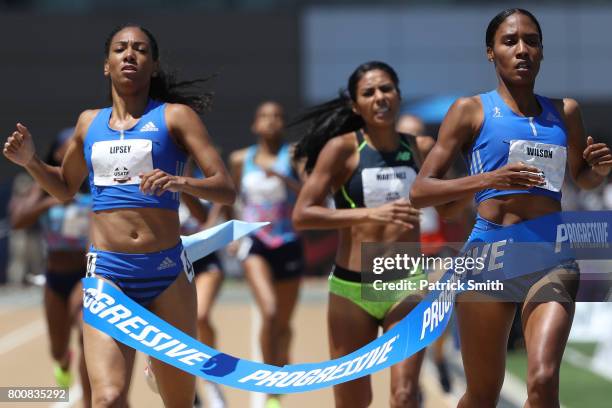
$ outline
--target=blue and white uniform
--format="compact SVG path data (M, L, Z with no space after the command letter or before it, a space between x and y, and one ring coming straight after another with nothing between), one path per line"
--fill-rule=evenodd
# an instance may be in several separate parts
M525 117L517 115L506 104L496 90L480 95L484 116L480 131L466 155L468 169L470 175L494 171L509 163L522 162L538 168L543 174L545 185L524 190L509 190L485 189L475 193L476 205L490 198L508 195L520 194L541 195L549 197L557 201L561 201L561 188L564 180L567 157L567 131L562 118L550 99L536 95L537 100L542 110L538 117ZM528 277L523 277L517 282L511 281L505 282L506 292L500 295L509 297L514 301L522 301L521 296L526 296L526 292L536 281L529 281ZM504 229L504 226L485 219L478 214L475 224L465 246L481 241L480 235L488 231ZM562 270L578 273L578 267L574 261L559 266ZM575 287L571 292L575 295ZM492 295L499 297L500 293Z
M543 172L546 184L542 187L536 187L526 190L506 190L486 189L478 192L475 198L477 204L489 198L503 195L522 194L544 195L559 201L565 172L567 153L567 131L561 117L551 101L547 98L536 95L543 112L537 117L525 117L515 114L505 103L497 92L493 91L480 95L484 114L484 118L480 132L467 153L467 163L470 175L493 171L509 163L522 162L538 168Z
M167 128L164 115L166 103L150 100L141 118L131 129L120 131L110 128L109 124L112 108L101 109L92 122L84 139L84 154L89 172L89 180L93 201L93 211L99 211L123 208L161 208L177 211L179 204L179 193L165 192L161 196L144 194L138 189L141 181L139 174L159 169L173 175L182 175L187 156L174 142ZM99 250L92 247L88 255L87 276L98 276L113 282L126 294L141 304L146 305L173 283L177 276L185 269L190 282L193 276L192 268L183 251L182 245L179 241L175 247L153 253L141 254L121 253Z
M241 191L241 197L243 205L242 214L243 219L250 222L271 221L271 224L257 231L252 237L248 255L258 255L267 260L271 267L275 280L281 280L297 277L302 273L304 265L302 242L292 226L291 215L296 199L296 194L288 188L283 180L275 176L268 176L265 171L255 163L258 145L248 147L242 168ZM280 149L272 169L276 172L286 177L299 179L291 164L289 144L284 144Z
M60 204L50 207L43 215L40 220L42 237L47 253L59 252L81 254L86 251L89 239L91 198L89 194L78 193L71 202L65 205ZM82 267L69 273L46 269L46 285L56 293L67 299L78 282L85 276L85 271Z

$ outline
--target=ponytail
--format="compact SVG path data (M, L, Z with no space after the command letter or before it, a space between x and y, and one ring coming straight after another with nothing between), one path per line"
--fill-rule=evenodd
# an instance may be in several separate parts
M352 109L352 100L346 92L341 92L338 98L316 106L311 108L289 125L291 126L303 123L309 123L306 133L297 144L294 155L296 160L306 158L305 169L308 174L313 170L320 152L328 141L334 137L354 131L358 130L364 126L364 122L361 116L354 113Z
M318 156L326 143L334 137L359 130L365 126L363 118L353 112L353 102L356 101L357 84L366 73L373 70L380 70L385 72L389 75L399 93L399 79L393 68L384 62L376 61L370 61L358 66L349 78L347 90L341 91L339 97L309 109L290 124L292 126L304 123L308 123L307 131L298 143L295 150L294 157L296 161L306 157L305 169L309 174L314 169Z
M209 80L211 77L204 79L198 79L186 81L178 81L174 72L168 72L160 69L155 77L151 78L149 94L150 98L164 102L185 104L197 112L200 113L210 110L214 93L210 92L198 92L199 85Z
M150 83L149 98L163 102L184 104L190 107L199 113L209 110L212 104L213 92L204 92L198 91L199 85L209 80L211 77L186 81L178 81L175 72L164 70L160 68L152 78ZM144 32L148 39L150 44L152 57L155 62L159 61L159 49L157 41L151 32L147 29L136 24L126 24L112 30L105 42L105 56L108 56L112 39L117 33L125 28L134 27L139 29Z

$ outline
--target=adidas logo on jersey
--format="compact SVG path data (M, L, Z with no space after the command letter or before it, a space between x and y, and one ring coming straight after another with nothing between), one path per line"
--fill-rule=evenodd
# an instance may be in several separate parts
M142 132L148 132L159 131L159 130L153 122L149 121L139 130Z
M502 118L503 116L499 107L495 106L494 109L493 115L491 115L495 118Z
M164 259L157 268L158 271L174 267L176 266L176 263L169 258L170 257L165 257Z

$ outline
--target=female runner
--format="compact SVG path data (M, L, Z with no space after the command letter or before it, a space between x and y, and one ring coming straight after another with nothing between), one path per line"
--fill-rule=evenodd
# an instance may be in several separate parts
M408 192L418 170L418 164L433 142L429 137L429 143L418 143L414 136L400 134L395 130L400 103L399 79L394 70L386 63L374 61L360 65L350 76L346 92L336 99L313 108L297 122L308 122L310 128L297 146L296 157L306 159L305 169L310 174L300 193L293 215L294 226L298 229L337 229L339 234L339 245L329 283L328 323L331 358L337 358L353 352L376 338L380 326L386 332L407 314L421 298L422 293L415 291L403 291L398 298L376 301L363 298L361 272L362 242L388 243L401 242L414 243L414 252L419 254L419 212L408 201ZM391 367L391 392L390 407L417 407L419 392L418 381L424 350ZM370 376L333 386L336 407L368 407L372 400ZM326 199L332 193L336 209L326 208ZM425 278L420 270L409 278L416 283Z
M88 256L88 275L107 281L172 325L192 336L196 335L196 293L192 282L193 272L181 246L178 214L179 194L183 192L215 202L231 204L235 197L232 181L217 153L211 145L206 129L193 109L200 110L205 107L206 98L180 92L195 81L178 83L160 68L158 44L152 34L142 27L130 25L114 30L105 43L104 74L110 81L112 106L104 109L85 110L80 116L61 167L49 166L36 157L33 138L26 127L20 123L5 144L3 152L7 158L24 167L44 189L59 200L66 201L73 197L84 180L88 175L93 201L92 226L92 247ZM97 407L125 407L126 403L135 351L92 327L85 324L84 337L86 360L91 382L93 405ZM194 400L195 377L157 360L153 360L153 368L164 405L171 407L191 407ZM188 155L193 156L205 175L205 180L181 176Z
M531 13L522 9L506 9L493 18L486 31L486 52L488 60L494 65L498 80L498 88L487 93L457 100L447 114L441 126L438 140L424 164L411 191L411 199L416 207L443 204L475 195L478 215L472 235L560 211L560 190L567 162L570 174L579 187L590 190L600 184L610 172L612 157L609 147L586 137L578 104L572 99L551 99L534 94L535 82L543 56L542 35L539 23ZM527 386L528 398L525 407L559 407L559 373L562 356L570 330L574 312L574 301L579 280L577 263L570 262L556 267L528 289L522 299L521 313L528 360ZM495 407L504 379L507 340L517 305L512 302L470 302L477 294L468 292L458 296L457 313L467 388L459 407ZM467 155L470 171L468 176L451 180L442 179L453 160L462 151ZM530 155L544 147L551 153ZM543 293L549 294L545 300L541 298Z

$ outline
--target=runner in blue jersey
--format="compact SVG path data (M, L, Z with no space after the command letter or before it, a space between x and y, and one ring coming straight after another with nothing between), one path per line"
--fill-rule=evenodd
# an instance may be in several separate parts
M338 229L339 243L332 272L329 279L328 327L331 358L337 358L349 354L377 338L380 328L387 331L399 322L421 299L423 292L406 290L396 298L379 301L364 299L362 291L369 283L362 282L362 244L368 242L382 243L413 242L415 254L419 255L419 212L408 202L408 191L417 173L419 164L433 143L431 138L400 134L395 130L400 104L399 79L393 68L383 62L373 61L361 65L350 75L347 91L338 98L313 108L296 121L308 123L306 134L297 145L296 155L306 160L305 169L310 173L298 198L293 216L296 229ZM417 407L419 403L419 374L425 351L421 351L402 362L391 367L391 390L390 407ZM335 407L367 407L373 399L370 376L364 377L334 386ZM425 278L421 270L408 278L416 285ZM335 209L327 208L326 201L329 194L334 196Z
M424 164L411 190L411 201L418 207L441 204L463 199L475 194L478 216L472 235L560 211L560 191L567 163L570 175L580 188L591 189L600 184L610 172L612 157L609 146L586 137L578 104L574 99L551 99L534 94L535 82L543 56L542 35L540 26L533 14L521 9L506 9L493 18L486 31L486 54L496 71L499 86L494 90L483 94L457 100L447 114L441 126L437 142ZM553 269L545 276L520 293L520 303L528 362L526 407L558 407L560 363L571 326L579 276L576 262L569 262ZM503 383L507 341L517 302L501 302L487 295L486 302L470 302L483 296L470 292L460 295L456 306L467 387L458 407L495 407ZM451 180L441 179L461 151L467 156L469 176Z
M218 252L214 252L194 262L193 261L194 279L197 295L197 329L199 341L214 348L218 347L216 330L212 322L212 310L224 280L224 270ZM212 204L206 200L199 199L189 194L182 194L179 212L182 235L191 235L217 224L225 207L217 204ZM221 385L210 381L204 381L204 387L207 400L204 406L209 407L224 408L226 404L224 394ZM186 175L202 179L203 173L190 159L186 166ZM194 406L201 406L201 400L196 392L196 399Z
M79 368L83 395L82 400L85 407L91 406L91 391L85 363L80 315L82 306L82 286L79 281L85 276L86 263L85 255L89 239L91 197L85 184L70 202L63 203L43 191L38 184L34 184L26 197L11 207L11 222L13 229L26 228L39 223L46 253L46 262L44 296L44 306L51 353L54 362L54 375L58 386L68 388L72 385L73 377L70 368L72 357L70 342L72 329L75 325L79 330ZM74 128L66 128L58 134L50 149L45 162L51 165L57 165L61 163L70 139L74 132Z
M113 30L105 44L104 74L110 81L112 104L109 108L84 111L80 116L60 168L46 165L36 156L32 134L20 123L5 144L3 152L10 160L26 168L44 190L62 201L70 200L88 175L93 202L91 248L88 257L87 273L116 286L126 294L177 328L194 337L196 333L196 295L191 264L184 254L180 239L180 225L177 211L180 193L186 193L215 202L230 204L236 199L232 181L219 156L211 144L206 130L195 111L203 109L208 101L206 97L183 91L195 82L179 83L160 68L157 42L149 31L141 27L130 25ZM91 382L93 405L97 407L126 407L135 351L89 325L84 326L84 338L86 360ZM175 407L191 407L194 400L195 380L193 376L154 359L152 366L164 405ZM193 157L206 176L203 180L186 177L181 173L188 154Z
M264 363L282 366L289 363L289 348L292 334L290 324L297 300L304 264L302 241L291 224L291 215L297 194L301 186L296 168L293 162L290 145L283 140L284 114L282 107L278 103L269 101L259 104L251 129L258 138L257 144L234 152L230 155L230 166L235 183L240 189L241 218L246 221L271 221L270 225L260 230L252 236L243 240L237 254L242 263L246 277L253 291L262 319L260 343ZM267 396L266 408L275 408L280 404L276 396Z

